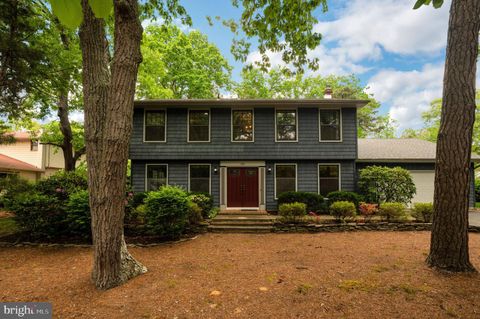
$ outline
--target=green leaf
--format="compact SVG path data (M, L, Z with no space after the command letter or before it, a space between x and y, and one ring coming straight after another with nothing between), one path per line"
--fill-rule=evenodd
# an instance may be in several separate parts
M434 8L438 9L439 8L442 6L444 1L442 0L433 0L433 4Z
M112 11L113 5L113 0L88 0L89 4L92 10L97 18L102 18L104 19L108 17Z
M417 0L413 8L415 10L421 7L425 2L425 0Z
M82 13L82 9L81 5L80 0L49 0L52 8L53 14L57 16L61 23L71 29L75 29L80 26L83 17Z

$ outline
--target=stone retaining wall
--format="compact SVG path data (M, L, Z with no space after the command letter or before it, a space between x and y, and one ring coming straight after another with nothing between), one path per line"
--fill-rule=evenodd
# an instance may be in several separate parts
M308 232L312 233L321 232L332 232L355 231L430 231L432 224L430 223L396 223L381 222L377 223L356 223L334 224L293 224L275 223L273 232L283 233L287 232L292 233L298 232L303 233ZM480 226L469 226L469 232L480 233Z

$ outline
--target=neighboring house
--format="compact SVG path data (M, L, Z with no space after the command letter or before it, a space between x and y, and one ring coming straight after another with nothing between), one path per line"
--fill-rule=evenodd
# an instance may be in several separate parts
M357 170L372 165L387 166L391 167L398 166L402 167L410 171L413 180L417 189L417 193L411 202L432 202L434 194L435 161L436 153L436 144L431 142L419 139L358 139L358 149ZM475 162L480 162L480 156L476 154L472 154L471 177L471 185L469 202L470 206L474 206L474 173L473 166Z
M325 196L330 192L338 190L355 191L358 169L368 164L400 165L411 169L419 191L416 200L431 201L430 190L433 186L422 186L431 181L431 175L425 176L416 170L425 170L431 174L434 159L428 156L420 157L410 157L409 153L422 152L421 147L410 145L399 145L399 149L391 150L392 140L357 140L357 110L369 102L365 100L327 99L256 99L238 100L234 99L204 100L147 100L135 102L130 150L132 184L134 191L154 190L165 184L179 185L191 191L212 193L215 205L223 209L244 209L277 210L277 195L286 191L300 191L315 192ZM374 152L377 148L384 148L386 156ZM409 147L408 154L401 152Z
M54 146L40 144L37 139L32 139L29 133L25 132L14 132L15 143L9 144L4 144L0 145L0 177L13 174L18 174L19 176L31 181L35 181L43 177L47 177L59 170L64 168L64 162L62 150Z

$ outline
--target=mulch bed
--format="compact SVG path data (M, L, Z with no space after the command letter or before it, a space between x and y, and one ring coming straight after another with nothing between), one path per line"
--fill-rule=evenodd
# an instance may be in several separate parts
M424 261L428 252L430 232L347 232L311 234L206 234L189 241L146 248L130 248L133 255L148 267L149 272L109 291L97 291L90 281L92 254L90 248L34 247L0 248L0 301L52 301L55 318L453 318L480 318L480 276L476 274L441 274L426 267ZM471 261L480 270L480 234L470 234Z

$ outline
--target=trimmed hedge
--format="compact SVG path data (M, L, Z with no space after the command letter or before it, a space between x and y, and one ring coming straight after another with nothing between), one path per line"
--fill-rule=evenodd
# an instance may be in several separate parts
M315 193L307 192L284 192L278 196L278 201L277 201L279 209L282 204L296 203L294 202L301 203L305 203L307 212L323 213L326 212L327 208L325 204L324 199L321 195Z
M406 215L406 207L403 203L395 202L388 202L380 205L379 210L379 215L381 216L388 221L396 221L405 219Z
M364 201L363 196L360 195L354 192L342 191L334 191L336 192L331 192L326 196L328 199L329 203L333 203L341 201L345 201L350 202L354 204L357 210L358 210L360 202Z
M295 203L288 203L280 205L279 209L279 213L282 218L284 222L291 222L295 223L303 221L303 217L306 216L307 212L306 209L306 205L303 203L297 202L293 202Z
M347 201L339 201L332 203L330 206L330 214L335 217L337 221L342 221L346 219L344 218L349 218L357 216L356 215L356 208L354 203Z
M412 211L412 214L417 220L422 221L428 223L428 222L432 222L433 214L433 204L431 203L414 203Z

